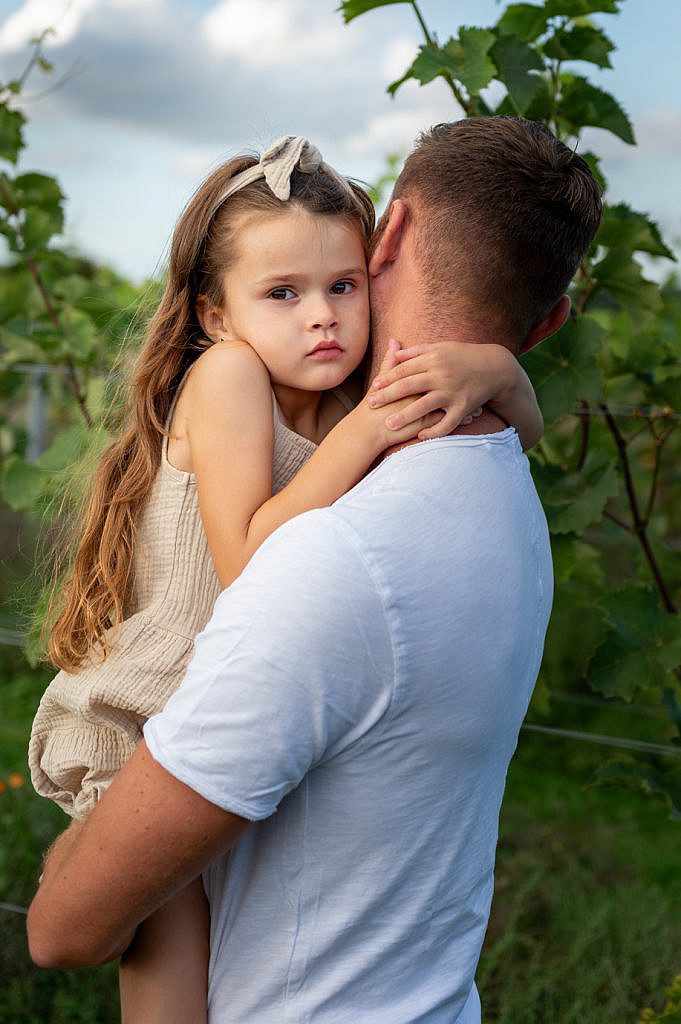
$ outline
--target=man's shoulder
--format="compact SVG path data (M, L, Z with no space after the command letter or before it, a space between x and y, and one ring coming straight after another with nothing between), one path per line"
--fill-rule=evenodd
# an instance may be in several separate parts
M332 506L305 512L279 527L262 545L244 571L244 575L263 578L264 580L279 579L281 583L300 591L307 596L313 589L316 582L324 583L330 579L343 581L357 587L367 575L363 549L365 545L361 536L345 516L338 513Z

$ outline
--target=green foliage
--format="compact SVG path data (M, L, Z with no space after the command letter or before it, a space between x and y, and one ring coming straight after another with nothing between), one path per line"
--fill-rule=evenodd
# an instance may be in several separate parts
M0 421L0 496L4 501L3 516L13 509L14 534L8 550L16 546L16 529L30 530L30 520L50 522L55 536L54 523L63 507L68 511L79 498L93 462L109 439L108 424L114 410L119 381L116 369L122 346L142 301L141 292L113 272L63 248L59 239L64 228L64 193L53 176L33 170L16 173L15 165L25 146L22 131L25 119L19 108L25 83L31 74L52 70L42 53L44 35L35 40L25 69L17 79L0 85L0 233L4 238L8 257L0 263L0 392L4 400ZM11 588L3 618L10 627L25 633L25 623L36 606L42 607L36 580L21 587L21 601L15 596L16 587ZM35 402L38 390L47 413L43 452L30 451L26 419L29 401ZM32 664L38 655L36 630L24 652Z
M681 290L673 277L664 288L647 278L637 257L676 260L651 218L624 203L606 204L601 229L571 288L572 315L557 336L526 354L522 362L533 381L548 428L530 460L552 534L556 564L556 592L539 689L538 704L547 709L551 692L588 685L612 699L656 701L661 715L668 715L665 742L680 732L677 718L681 655L681 632L677 611L681 589L681 567L675 554L681 529L678 500L673 500L673 485L678 484L681 357ZM405 75L387 88L393 96L408 78L425 85L439 77L449 85L455 105L451 115L517 114L543 122L562 140L583 154L605 193L607 186L596 154L582 151L581 139L584 128L597 127L634 146L633 126L617 99L588 81L585 68L611 68L614 45L592 14L618 14L620 0L540 0L505 5L494 25L461 28L442 44L428 27L417 2L410 3L423 34L423 43ZM630 786L665 799L675 815L679 808L679 774L676 766L637 756L633 761L618 760L600 772L599 781ZM341 5L346 21L383 4L363 0ZM504 87L501 100L490 106L499 86Z
M659 1014L650 1008L644 1009L641 1014L639 1024L681 1024L681 974L676 976L669 987L666 992L666 1004Z
M348 23L358 16L372 9L383 6L394 5L400 3L409 3L411 0L344 0L339 9L342 12L345 22Z

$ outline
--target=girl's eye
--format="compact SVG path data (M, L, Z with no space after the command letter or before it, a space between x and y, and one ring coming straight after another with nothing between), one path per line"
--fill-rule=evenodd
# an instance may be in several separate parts
M333 284L330 289L331 293L340 295L350 293L355 287L354 283L350 281L340 281Z
M295 294L291 288L285 287L280 287L273 290L269 293L269 297L276 300L287 300L295 297Z

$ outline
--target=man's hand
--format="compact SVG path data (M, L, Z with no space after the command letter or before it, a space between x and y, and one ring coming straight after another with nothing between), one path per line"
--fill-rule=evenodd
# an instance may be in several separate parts
M28 934L31 956L40 967L70 967L101 963L116 958L127 948L138 924L198 875L211 860L234 843L249 825L246 820L216 807L172 776L152 758L143 741L86 822L70 827L48 852L41 883L28 913Z

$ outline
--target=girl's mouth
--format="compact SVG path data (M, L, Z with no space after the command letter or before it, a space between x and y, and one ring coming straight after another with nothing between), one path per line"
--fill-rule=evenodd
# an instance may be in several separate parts
M333 339L327 339L319 343L308 355L318 360L325 361L334 359L342 355L343 351L339 343Z

